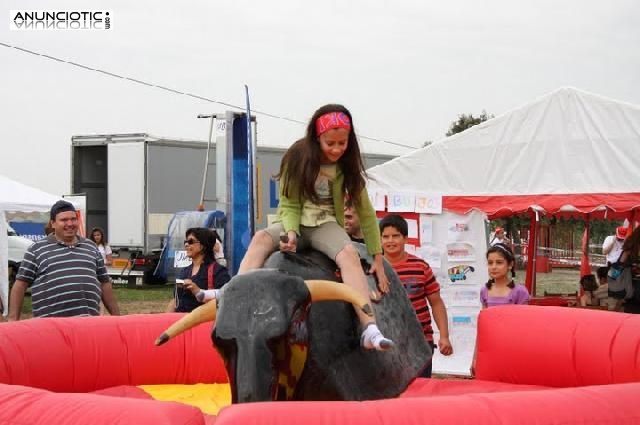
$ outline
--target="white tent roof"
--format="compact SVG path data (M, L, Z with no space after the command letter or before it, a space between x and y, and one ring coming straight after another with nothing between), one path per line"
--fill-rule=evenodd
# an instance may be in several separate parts
M543 210L554 212L574 208L585 213L605 208L614 212L629 211L640 206L640 173L638 169L640 154L640 107L571 88L562 88L532 102L450 137L437 141L431 145L367 170L373 179L367 185L371 189L436 192L444 195L443 207L463 213L474 207L496 216L497 210L520 212L533 205L539 205Z
M38 212L48 212L53 204L62 198L21 183L0 175L0 210L7 211Z
M7 231L5 223L5 211L18 212L48 212L53 204L62 197L50 194L0 175L0 281L0 298L5 309L4 314L6 317L8 313L8 307L7 252Z

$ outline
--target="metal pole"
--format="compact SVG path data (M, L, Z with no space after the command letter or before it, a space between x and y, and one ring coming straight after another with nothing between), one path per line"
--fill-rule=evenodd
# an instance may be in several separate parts
M209 157L212 139L212 134L214 123L215 115L198 115L198 118L210 118L210 125L209 134L206 153L205 160L201 191L200 201L197 208L198 211L204 211L205 208L204 203L205 194L207 177L208 173Z

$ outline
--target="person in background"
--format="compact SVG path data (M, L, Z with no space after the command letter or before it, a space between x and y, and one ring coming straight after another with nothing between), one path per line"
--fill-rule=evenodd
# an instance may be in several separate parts
M595 291L599 288L596 278L593 274L589 274L581 277L579 281L582 293L579 298L579 305L583 307L590 306L600 306L599 301L595 295Z
M608 295L608 267L602 266L596 270L596 274L598 282L598 288L594 291L593 295L597 301L599 306L607 306L608 310L612 311L615 310L617 304L616 300Z
M347 199L345 202L344 217L344 223L345 231L352 241L364 244L365 242L363 233L360 225L360 221L356 211L351 200Z
M104 261L105 266L112 266L112 251L106 240L104 235L104 231L99 227L94 227L91 231L90 238L96 245L102 256Z
M226 268L227 266L227 262L225 256L224 250L223 249L222 240L219 236L216 230L211 229L215 239L214 249L214 257L217 263Z
M380 295L377 290L370 294L366 277L361 265L359 255L344 229L344 200L347 195L352 199L363 229L367 251L374 259L370 272L377 277L378 288L383 294L389 292L389 283L384 270L376 217L365 188L365 170L351 114L343 105L329 104L316 110L307 126L305 137L296 142L287 150L282 159L278 176L280 183L280 198L277 221L267 228L256 232L240 265L238 275L262 267L267 257L276 250L294 252L309 246L323 253L336 262L345 283L364 297L378 299ZM356 307L355 311L362 327L361 348L383 351L393 347L393 341L383 336L374 319Z
M109 276L105 267L103 257L94 243L87 239L77 235L78 221L74 205L62 200L55 203L50 209L50 218L54 233L36 242L29 247L22 262L11 291L9 321L19 320L26 287L31 286L32 309L34 317L96 316L100 314L100 303L101 299L110 315L119 315L119 309Z
M606 237L603 243L602 247L602 251L606 258L607 262L607 266L609 266L617 261L622 253L622 248L625 238L627 235L628 228L623 226L616 227L615 235L611 235Z
M494 235L490 243L490 245L494 245L499 243L509 247L511 247L511 241L510 239L506 237L504 230L502 227L496 227L494 233Z
M447 356L453 354L453 348L449 338L448 320L446 307L440 295L440 286L434 275L430 266L424 260L405 251L408 235L408 225L405 219L400 215L392 214L384 217L379 224L381 234L382 244L385 259L389 262L397 274L404 287L408 297L411 302L424 333L425 338L433 351L436 347L434 341L431 320L432 315L436 322L440 335L437 347L442 355ZM431 363L419 376L429 378L432 372Z
M49 221L45 226L44 230L45 234L45 236L47 236L54 233L54 230L51 224L51 221Z
M623 262L627 261L631 268L632 284L632 296L624 301L624 313L640 314L640 227L636 227L625 240L622 247L623 253L621 260Z
M525 286L514 282L515 274L515 257L509 246L500 243L492 246L488 249L486 255L488 266L489 281L481 288L480 295L480 300L483 308L511 304L528 304L530 297L529 293Z
M176 276L176 285L173 298L167 307L168 312L190 312L204 303L215 298L216 292L226 284L230 279L227 269L216 261L214 257L214 246L217 240L213 231L207 228L198 227L187 229L184 243L187 255L192 261L190 265L179 270Z

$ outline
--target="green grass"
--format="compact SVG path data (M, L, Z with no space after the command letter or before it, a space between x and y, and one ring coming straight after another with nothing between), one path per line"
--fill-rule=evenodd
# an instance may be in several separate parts
M173 285L144 285L146 286L133 288L119 287L114 288L115 295L122 310L127 311L136 311L136 304L147 303L157 303L163 306L173 297ZM32 305L30 293L26 293L24 299L21 312L21 317L31 317Z
M120 287L114 288L115 294L119 302L153 301L161 301L171 299L173 292L173 285L149 285L138 288L122 288Z
M549 273L537 273L536 278L536 291L535 296L543 296L545 291L556 294L569 294L574 293L578 290L579 286L580 273L578 269L566 268L555 268ZM525 272L522 270L518 270L516 274L516 282L523 283L525 282Z

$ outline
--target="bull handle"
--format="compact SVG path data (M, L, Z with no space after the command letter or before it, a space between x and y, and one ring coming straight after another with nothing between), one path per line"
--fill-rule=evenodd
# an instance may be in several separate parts
M346 285L326 280L304 280L307 286L311 295L312 302L321 301L338 300L348 302L359 308L366 314L371 317L375 316L373 310L367 299L359 294L358 292Z
M174 323L168 328L156 339L155 343L156 347L162 345L174 337L202 323L215 320L217 312L217 300L212 300L199 307L188 314L184 316Z

